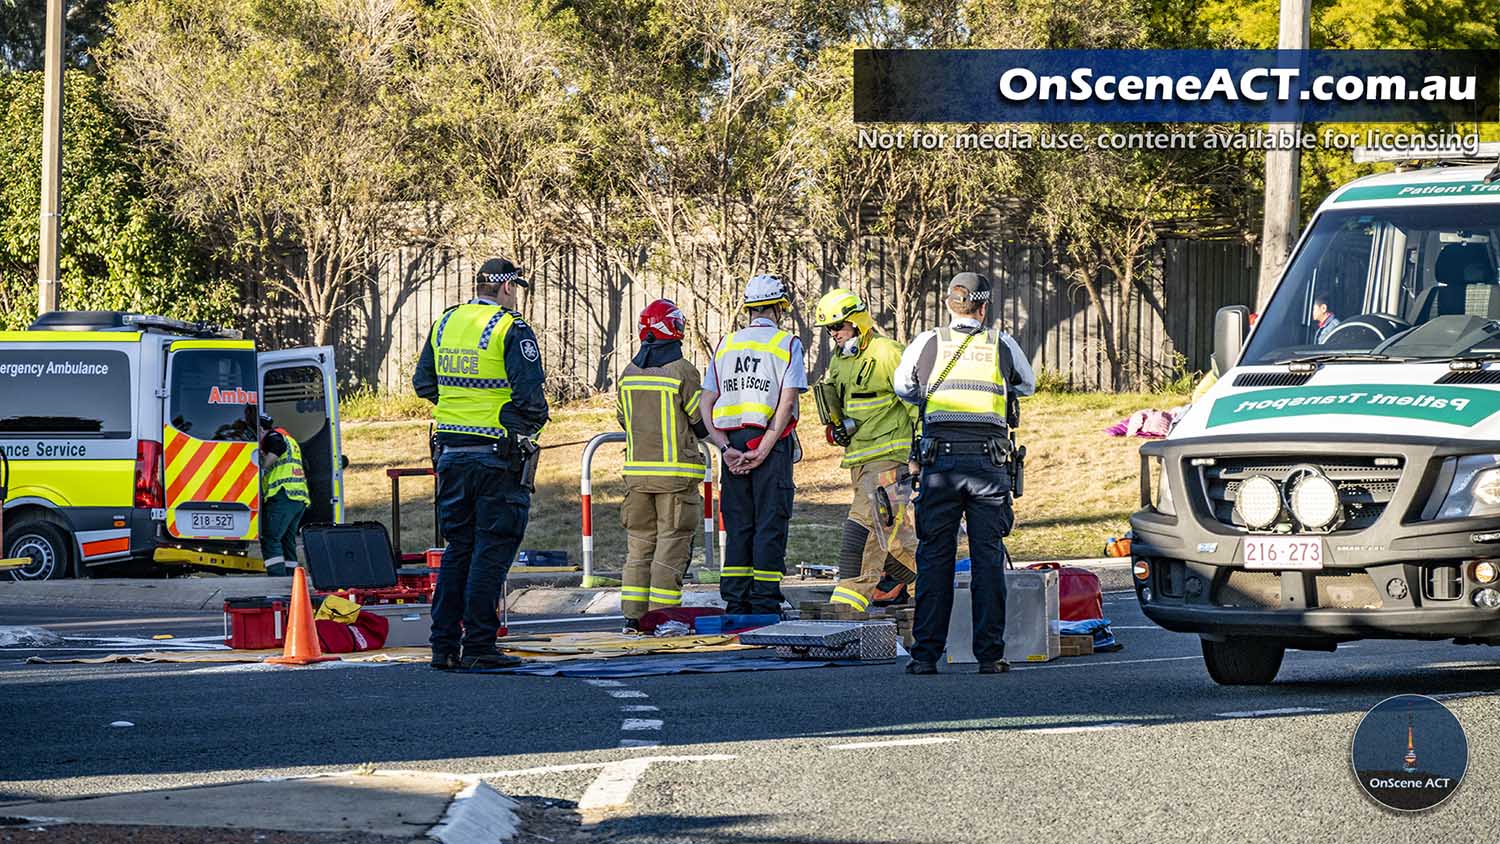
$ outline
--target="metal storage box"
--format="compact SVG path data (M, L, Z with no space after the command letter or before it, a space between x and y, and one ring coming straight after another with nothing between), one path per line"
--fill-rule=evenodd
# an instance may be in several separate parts
M1057 570L1006 570L1007 588L1005 642L1005 658L1011 662L1046 662L1061 656L1059 581ZM959 573L945 651L948 664L973 663L977 661L972 649L972 597L969 573Z

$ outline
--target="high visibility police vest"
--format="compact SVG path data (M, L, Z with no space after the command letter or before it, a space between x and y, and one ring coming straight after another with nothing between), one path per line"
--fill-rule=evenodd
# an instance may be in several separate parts
M834 356L829 363L827 381L840 386L843 414L858 424L846 451L841 466L848 468L881 459L904 461L909 452L913 433L913 423L908 406L894 395L893 379L902 354L902 346L889 338L875 335L855 357Z
M284 495L291 500L306 504L310 503L310 499L299 444L284 428L276 428L284 439L287 449L278 459L266 476L265 481L267 498Z
M500 439L509 435L499 420L501 410L511 401L512 392L504 360L505 338L517 319L515 313L495 305L465 304L447 310L433 331L432 344L440 399L434 414L437 431Z
M988 330L972 336L946 327L936 330L938 347L930 383L937 383L936 388L931 388L925 404L924 424L961 423L992 425L1002 429L1006 428L1006 377L1001 371L997 332Z
M693 365L680 358L665 366L643 369L632 364L622 373L619 383L619 407L627 436L627 449L622 474L627 478L688 478L699 480L704 477L704 465L691 429L691 417L700 402L701 390L690 387L691 393L684 395L684 373L692 371L694 386L698 381Z
M751 326L732 333L724 338L715 354L714 365L719 383L719 397L713 409L713 422L718 429L728 430L750 426L764 428L769 426L780 398L783 377L790 362L793 334L772 326Z

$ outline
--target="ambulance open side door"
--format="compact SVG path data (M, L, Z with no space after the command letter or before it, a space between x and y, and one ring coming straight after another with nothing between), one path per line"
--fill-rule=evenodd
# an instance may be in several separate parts
M299 443L311 501L303 523L343 523L345 519L343 476L345 462L342 454L334 348L327 346L259 352L258 360L261 410L272 417L277 427L285 430Z

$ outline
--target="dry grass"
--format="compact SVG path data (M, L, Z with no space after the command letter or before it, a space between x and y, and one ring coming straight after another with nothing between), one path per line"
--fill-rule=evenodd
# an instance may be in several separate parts
M1106 539L1127 529L1126 518L1138 505L1139 440L1108 437L1101 430L1138 408L1173 406L1185 402L1185 396L1169 394L1043 394L1023 402L1026 423L1021 441L1028 446L1026 493L1017 503L1018 526L1007 544L1018 561L1098 556ZM795 470L798 494L788 550L788 567L802 561L834 564L842 525L851 499L847 471L839 468L839 450L827 445L811 423L803 440L805 457ZM427 424L421 421L345 423L344 446L351 463L345 479L350 519L391 520L386 467L428 465ZM582 445L547 448L541 465L525 548L567 550L575 562L580 561L579 473ZM617 571L623 563L624 533L618 518L623 486L619 478L624 446L602 447L594 461L593 488L596 565L600 571ZM611 398L603 397L556 408L542 442L560 444L584 440L597 433L617 430ZM403 546L412 552L428 546L432 533L432 482L426 478L402 479ZM809 400L802 415L815 423L816 416Z

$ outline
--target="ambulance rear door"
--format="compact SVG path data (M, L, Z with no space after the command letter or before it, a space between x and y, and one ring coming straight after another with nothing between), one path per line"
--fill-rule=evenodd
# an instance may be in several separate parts
M255 349L251 341L217 339L173 340L168 349L166 412L163 425L167 533L181 539L248 541L259 537L258 386Z
M259 353L261 410L272 417L277 427L292 435L300 446L311 502L303 523L343 523L345 519L343 487L344 460L342 455L334 348L325 346L299 348Z

